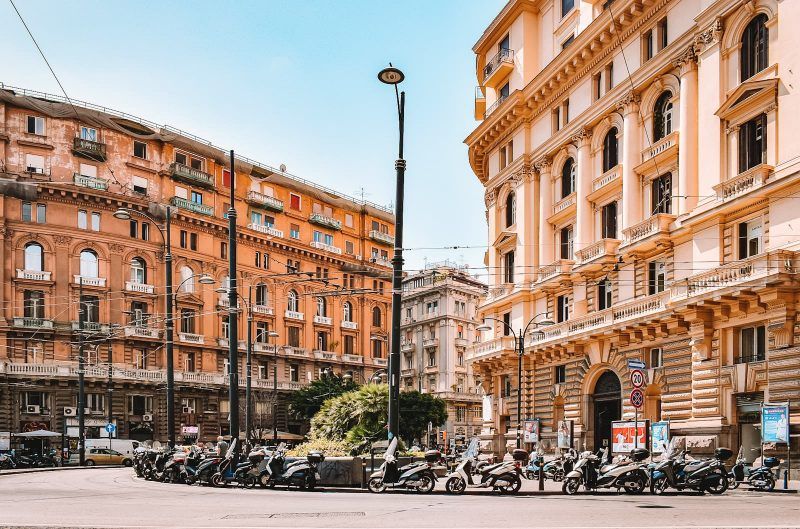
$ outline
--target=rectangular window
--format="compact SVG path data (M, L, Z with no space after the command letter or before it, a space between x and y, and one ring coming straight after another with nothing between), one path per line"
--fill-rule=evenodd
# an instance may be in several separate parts
M617 201L604 205L602 208L602 238L617 239Z
M231 174L229 170L227 169L223 169L222 172L222 180L223 186L228 187L232 186L231 185Z
M560 323L568 320L570 313L570 304L571 300L569 295L561 295L556 298L557 304L557 322Z
M289 377L291 382L298 382L299 380L299 369L297 365L295 364L290 364L289 369Z
M299 225L295 224L291 224L290 227L290 237L294 239L299 239L300 237L300 229Z
M512 250L503 255L503 283L514 283L515 254L515 251Z
M98 141L97 129L85 126L81 126L80 131L80 139L86 140L94 142Z
M505 99L509 96L510 92L510 86L509 82L507 82L499 89L498 101L501 101Z
M198 235L195 233L190 233L190 250L196 251L198 246Z
M662 366L662 348L651 348L649 352L649 368L658 368Z
M287 328L287 333L288 345L292 347L300 347L300 328L291 326Z
M740 329L740 356L735 363L744 363L762 361L766 359L766 332L764 324L759 326L749 327Z
M77 224L79 229L88 229L88 216L87 211L83 210L78 210L78 217Z
M195 331L195 311L190 309L181 309L180 326L180 332L193 334Z
M39 223L46 223L46 205L41 203L36 205L36 213L37 211L36 222Z
M142 159L147 159L147 145L145 142L135 141L133 143L133 156Z
M671 172L653 179L651 183L651 195L652 215L661 214L671 214L672 194L672 179Z
M761 114L755 118L741 125L739 129L739 172L742 173L756 166L766 162L766 150L767 146L766 137L766 114Z
M502 332L504 336L508 336L511 335L511 316L510 312L507 312L503 314L503 323L504 323Z
M227 243L225 242L220 242L220 258L223 259L227 259L228 254L227 251Z
M757 218L747 222L738 223L738 235L739 259L746 259L762 252L763 244L763 226L761 218Z
M254 264L255 266L260 268L261 266L261 253L257 251L255 253L255 262Z
M648 60L652 58L654 54L654 38L652 30L649 30L642 35L642 48L643 62Z
M602 81L602 77L601 73L596 73L592 78L593 100L597 100L601 98L603 92L602 91L603 86Z
M598 310L604 310L610 308L612 304L613 296L613 288L610 280L606 279L598 282Z
M575 39L575 35L571 34L566 40L562 42L561 46L563 50L567 48L568 46L572 44Z
M187 248L188 234L188 232L184 230L180 230L179 239L179 246L184 249Z
M32 221L32 204L29 202L23 202L21 210L21 220L28 222Z
M152 396L133 395L129 395L128 404L129 412L133 415L140 415L151 414L153 410L152 400Z
M561 127L560 122L560 108L557 107L552 110L552 128L553 132L559 131Z
M133 176L132 181L132 185L134 193L143 194L147 194L148 184L148 180L145 178L137 176Z
M40 291L35 291L25 290L23 296L23 313L25 318L44 318L44 292Z
M563 18L564 17L571 12L574 7L575 1L576 0L561 0L561 17Z
M94 323L99 323L99 298L95 296L83 296L80 300L80 310L84 311L83 317L85 322Z
M81 163L79 167L79 172L81 175L93 178L97 177L97 166Z
M45 121L44 117L36 116L27 116L27 126L26 131L30 134L41 135L45 135Z
M45 159L43 155L26 154L26 172L36 174L45 174Z
M561 384L565 383L566 379L566 365L559 365L554 367L554 384Z
M354 253L354 245L352 241L345 241L345 253L349 255L353 255Z
M300 211L301 209L301 197L298 195L292 193L291 195L290 193L290 208L294 210Z
M613 71L613 62L607 65L604 72L605 76L605 87L606 91L610 91L614 86Z
M145 222L143 222L141 228L141 239L148 242L149 238L150 230L149 223Z
M344 223L345 221L345 226L351 228L353 227L353 215L346 213Z
M663 261L652 261L648 263L648 294L651 295L665 291L666 277L666 263Z
M574 230L572 225L563 227L560 231L560 259L566 259L568 260L573 258L574 244Z
M195 203L196 204L203 204L203 197L202 193L194 191L191 191L191 202Z
M133 238L138 238L138 221L131 219L129 222L129 236Z
M658 47L659 51L667 47L668 43L667 20L666 16L659 21L657 25L658 41Z
M91 217L91 230L94 231L100 231L100 226L101 214L97 212L92 212Z

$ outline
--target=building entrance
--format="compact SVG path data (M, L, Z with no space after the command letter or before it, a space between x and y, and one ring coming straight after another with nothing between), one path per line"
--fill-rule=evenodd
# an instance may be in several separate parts
M594 445L594 450L608 446L610 450L612 439L612 422L621 419L621 384L619 378L613 371L606 370L596 382L592 398L593 403Z

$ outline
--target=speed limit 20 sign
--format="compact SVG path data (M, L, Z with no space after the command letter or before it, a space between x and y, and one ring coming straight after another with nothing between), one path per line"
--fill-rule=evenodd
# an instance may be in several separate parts
M630 372L630 379L631 383L634 388L642 388L645 384L645 376L642 370L636 369Z

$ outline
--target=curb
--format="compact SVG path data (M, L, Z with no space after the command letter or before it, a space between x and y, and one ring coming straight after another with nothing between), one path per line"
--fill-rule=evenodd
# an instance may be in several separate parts
M106 469L123 468L122 466L106 465L101 466L86 466L82 467L78 466L69 466L51 467L37 468L15 469L0 471L0 477L7 475L15 475L32 473L49 472L57 471L76 470L99 469Z

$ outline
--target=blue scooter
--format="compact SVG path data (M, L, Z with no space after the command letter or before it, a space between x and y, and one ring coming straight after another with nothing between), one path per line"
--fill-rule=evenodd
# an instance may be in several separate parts
M559 458L549 461L543 465L545 479L549 479L555 482L559 482L563 481L567 473L572 470L574 463L577 458L577 454L574 449L571 449ZM524 475L528 480L539 480L539 457L531 457L529 465L525 468Z

